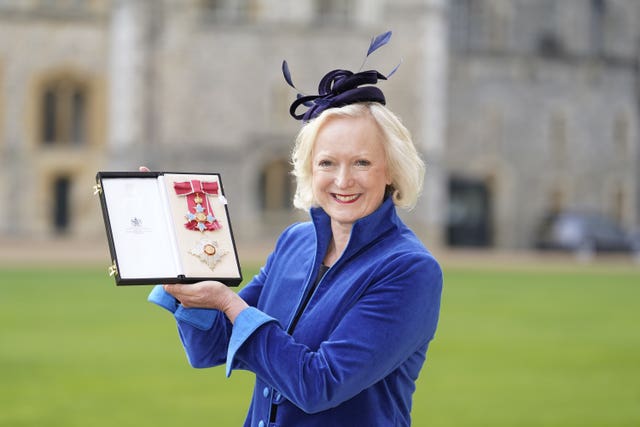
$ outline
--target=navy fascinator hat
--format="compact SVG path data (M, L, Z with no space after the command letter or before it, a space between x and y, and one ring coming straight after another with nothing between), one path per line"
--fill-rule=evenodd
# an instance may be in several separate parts
M336 69L327 73L320 81L317 95L310 95L298 94L296 100L291 104L289 112L296 120L309 121L321 114L326 109L343 106L359 102L376 102L384 105L386 101L383 92L377 87L373 86L380 80L385 80L398 70L399 63L388 75L384 75L375 70L361 71L354 73L348 70ZM360 70L364 65L368 56L376 50L389 42L392 32L388 31L372 39L372 40ZM293 83L286 59L282 64L282 70L285 80L292 88L297 89ZM308 107L306 111L299 114L296 110L302 105Z

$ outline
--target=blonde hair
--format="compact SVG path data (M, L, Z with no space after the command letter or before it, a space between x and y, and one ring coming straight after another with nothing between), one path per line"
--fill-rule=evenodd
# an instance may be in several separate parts
M381 132L388 172L391 180L391 185L387 188L396 206L409 210L414 207L421 192L425 173L425 165L414 145L410 133L395 114L380 103L358 103L336 108L327 109L316 118L304 125L298 134L292 154L293 174L296 178L297 185L293 203L295 207L304 210L317 205L312 188L312 166L311 161L314 144L318 134L323 125L330 119L336 117L362 117L368 115L372 117Z

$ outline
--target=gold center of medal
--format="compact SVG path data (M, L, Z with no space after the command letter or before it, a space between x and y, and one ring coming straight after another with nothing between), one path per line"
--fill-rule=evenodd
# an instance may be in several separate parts
M205 222L207 219L207 215L201 212L199 213L197 213L195 217L198 222Z
M213 245L209 244L206 244L203 249L205 253L206 254L210 256L215 254L216 253L216 249Z

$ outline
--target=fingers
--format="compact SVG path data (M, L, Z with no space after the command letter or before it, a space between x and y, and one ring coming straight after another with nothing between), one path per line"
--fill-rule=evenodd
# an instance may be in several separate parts
M209 288L207 288L208 282L198 282L200 283L188 284L165 284L164 289L178 300L179 300L184 307L200 307L205 308L209 305L207 300L211 297Z
M188 285L180 284L167 284L163 285L164 290L174 297L186 308L203 308L216 309L222 311L233 323L238 314L248 306L245 301L221 282L213 281L204 281Z
M150 172L150 169L145 166L140 166L139 169L140 172Z
M188 294L188 285L176 284L166 284L164 285L163 286L164 290L169 293L175 297L179 299L178 296L183 296Z
M175 298L185 307L190 307L193 303L192 299L194 295L192 291L187 285L175 284L165 284L163 286L164 290L170 294Z
M213 308L218 309L222 308L227 300L229 289L221 283L213 281L205 281L192 284L164 284L163 289L179 301L185 307Z

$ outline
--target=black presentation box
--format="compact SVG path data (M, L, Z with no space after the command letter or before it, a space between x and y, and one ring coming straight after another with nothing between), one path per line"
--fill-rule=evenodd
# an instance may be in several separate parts
M116 285L133 285L175 283L193 283L205 280L217 280L229 286L237 286L242 282L242 276L226 200L220 175L216 173L123 172L122 172L97 172L95 193L99 194L112 262L109 272L115 277Z

